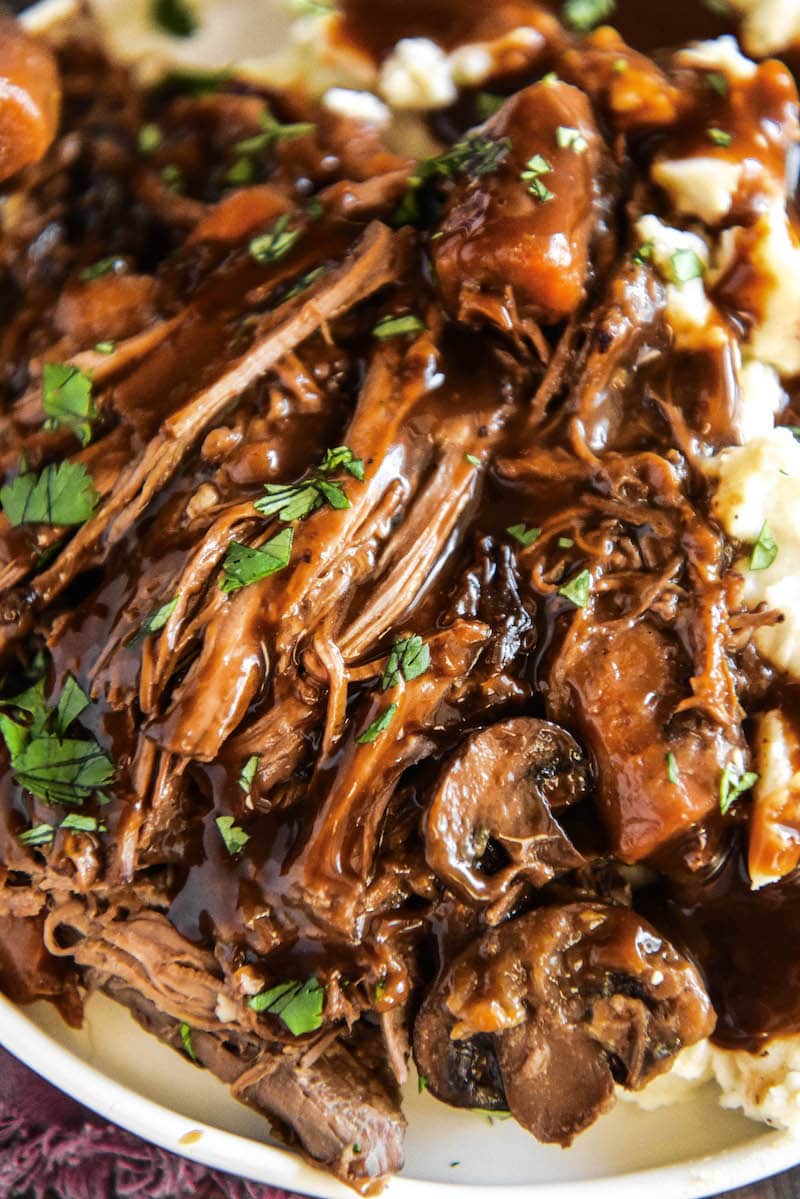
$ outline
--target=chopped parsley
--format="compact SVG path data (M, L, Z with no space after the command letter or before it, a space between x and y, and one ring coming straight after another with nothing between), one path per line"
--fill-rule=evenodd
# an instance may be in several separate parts
M559 589L559 594L567 599L577 607L584 608L588 605L592 582L592 577L589 570L584 570Z
M574 539L567 537L563 536L558 538L557 542L558 548L572 548L575 544Z
M779 548L766 521L761 528L758 538L753 548L749 563L749 570L754 571L760 571L769 568L776 559Z
M263 154L271 150L277 141L294 139L313 133L316 128L315 124L307 122L285 124L279 121L269 109L265 109L259 119L261 132L236 143L234 149L237 154L246 157Z
M191 1060L196 1063L198 1060L193 1046L192 1033L191 1027L185 1023L181 1023L179 1027L179 1031L182 1043L185 1051Z
M215 821L228 854L233 857L238 855L243 851L250 839L250 835L243 829L235 823L235 818L230 815L216 817Z
M55 836L55 827L48 824L39 824L19 834L18 839L19 843L26 847L36 847L51 844Z
M69 813L60 824L59 828L68 831L85 832L83 833L96 832L104 832L108 830L105 825L98 821L97 817L84 815L77 813Z
M263 265L277 261L286 256L291 250L300 236L300 230L293 230L289 228L289 214L283 214L275 223L270 230L251 239L249 246L250 254L259 264Z
M606 20L613 14L616 6L615 0L566 0L562 8L562 19L567 26L578 33L587 33Z
M171 599L154 611L144 620L136 635L135 640L140 640L163 629L176 609L180 597L178 593Z
M391 703L357 738L358 744L373 744L377 739L390 725L398 709L398 703Z
M255 510L265 516L277 514L283 522L288 523L308 517L326 504L335 509L346 509L352 507L341 482L329 478L340 468L359 481L364 480L364 464L348 446L340 446L327 451L320 465L309 478L294 484L266 484L264 488L266 495L254 503Z
M163 134L161 128L156 123L149 123L140 127L137 136L137 146L140 153L146 155L152 154L160 148L163 143Z
M164 183L171 192L178 192L182 189L184 182L183 172L180 167L175 163L168 163L161 169L161 177Z
M558 126L556 133L556 137L559 148L566 149L570 149L577 154L584 154L588 149L588 142L585 136L578 128L563 126Z
M540 154L535 154L528 161L520 176L527 185L529 193L542 203L554 199L554 195L544 183L541 177L552 172L552 165Z
M122 270L125 266L125 260L118 256L111 256L102 259L88 266L82 270L79 275L79 279L84 282L91 281Z
M706 82L711 89L718 95L723 97L727 95L729 90L729 83L727 77L721 72L713 71L706 74Z
M524 523L520 523L507 527L506 532L514 538L519 543L526 548L537 540L541 535L541 528L527 527Z
M427 1079L425 1075L419 1072L418 1077L418 1093L422 1093L426 1090L427 1086Z
M62 526L81 525L92 516L99 499L91 478L82 464L69 462L45 467L40 473L27 472L19 475L13 482L0 488L0 503L11 525L16 526L34 523Z
M737 778L730 767L726 766L723 771L720 781L719 792L720 811L723 815L727 814L731 807L742 794L752 788L759 781L759 775L751 771L746 772Z
M245 762L240 772L237 782L239 787L246 795L250 795L257 770L259 762L259 755L253 753Z
M170 70L164 80L165 87L174 92L198 97L214 93L220 90L232 78L232 72L230 68L213 69L192 68L184 67Z
M678 250L670 256L667 275L669 282L680 285L703 276L705 272L705 266L697 254L691 249Z
M235 186L244 186L252 182L255 176L256 171L252 159L245 157L241 157L236 160L226 173L225 178L228 183Z
M421 161L409 178L404 196L394 214L393 221L395 225L419 223L421 216L419 202L419 191L427 184L436 179L450 178L459 174L475 178L480 178L497 170L512 149L510 138L492 139L478 132L473 132L441 154Z
M408 637L396 640L391 650L381 680L381 690L385 691L399 684L401 677L409 682L424 674L430 666L430 650L424 639L416 634Z
M82 446L88 445L92 435L92 422L98 415L92 394L92 378L74 365L47 363L43 369L43 409L46 415L45 429L67 428L73 432Z
M730 146L733 140L732 134L720 128L712 126L707 131L707 136L711 142L718 146L725 147Z
M43 677L18 696L2 701L2 706L17 710L24 719L0 712L0 730L10 754L12 770L18 784L48 803L78 807L113 780L114 766L94 739L65 737L69 728L90 702L75 681L68 678L56 709L47 706L44 696L44 681Z
M654 245L653 241L649 241L641 244L639 248L632 254L632 261L638 265L645 265L650 263L653 259Z
M670 751L665 755L667 779L671 784L676 785L679 781L679 770L674 753Z
M175 37L188 38L195 32L198 26L197 18L192 6L185 0L151 0L150 11L152 21L163 31Z
M480 458L470 453L465 453L464 457L466 462L476 468L480 468L484 465Z
M112 340L104 340L95 344L94 348L95 352L105 355L109 355L115 352L118 344Z
M258 1013L265 1013L278 1017L295 1037L317 1030L322 1024L322 1015L326 988L317 979L313 977L305 982L291 981L279 984L249 999L248 1006Z
M260 581L285 568L290 561L293 536L293 529L287 528L282 530L259 548L253 548L238 542L233 542L228 551L223 564L223 577L220 584L222 590L227 593L235 592L246 586Z
M326 267L315 267L298 278L296 282L290 287L283 297L283 302L287 301L301 294L322 276L326 273Z
M477 111L482 120L486 120L497 113L506 101L507 97L484 91L477 93L475 100Z
M373 336L379 339L384 340L400 335L426 331L426 326L420 317L412 314L401 316L385 316L373 327Z

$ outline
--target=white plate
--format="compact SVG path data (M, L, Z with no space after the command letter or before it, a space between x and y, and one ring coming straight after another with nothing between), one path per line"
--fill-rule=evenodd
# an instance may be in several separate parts
M410 1086L404 1104L409 1123L405 1172L387 1186L387 1199L473 1199L475 1193L496 1199L602 1199L612 1191L616 1199L697 1199L762 1178L800 1162L800 1139L774 1132L718 1107L716 1086L709 1084L681 1105L649 1113L622 1103L567 1150L539 1145L515 1124L451 1110ZM145 1033L124 1009L101 996L91 998L82 1031L69 1030L51 1006L37 1003L23 1013L0 996L0 1042L43 1077L101 1115L161 1146L205 1164L256 1180L328 1199L352 1198L353 1192L271 1142L265 1119L234 1101L221 1083ZM211 66L235 58L237 44L250 56L260 37L271 53L288 26L274 8L281 0L200 0L209 19L210 47L185 49L183 61L211 60ZM125 43L147 53L163 52L171 44L148 33L143 46L129 23L137 12L146 12L146 0L96 0L108 14L111 7L124 14ZM74 0L47 0L28 15L29 24L42 28L74 7Z

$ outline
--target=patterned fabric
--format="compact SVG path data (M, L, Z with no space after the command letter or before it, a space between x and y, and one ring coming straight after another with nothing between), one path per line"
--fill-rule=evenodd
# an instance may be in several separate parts
M4 1199L215 1199L292 1199L286 1192L237 1179L174 1156L106 1122L58 1092L0 1048L0 1196Z

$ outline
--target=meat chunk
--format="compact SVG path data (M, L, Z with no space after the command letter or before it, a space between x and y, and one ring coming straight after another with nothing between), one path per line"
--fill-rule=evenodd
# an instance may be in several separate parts
M631 49L613 28L603 25L578 45L568 50L559 62L559 68L565 79L573 81L586 91L596 105L605 110L614 128L627 133L659 128L670 125L681 111L681 94L651 59Z
M715 1017L697 970L647 923L630 910L587 901L537 910L490 931L454 960L426 1000L417 1019L414 1044L417 1063L435 1093L453 1103L452 1096L469 1101L476 1093L495 1107L502 1092L514 1117L541 1141L567 1144L613 1103L615 1083L637 1090L669 1067L676 1052L710 1034ZM465 1060L480 1064L480 1071L459 1078L458 1068Z
M55 136L59 119L61 94L57 68L53 55L45 43L31 36L10 18L0 18L0 181L42 158Z
M628 863L641 861L704 818L718 806L720 778L726 765L736 778L744 771L744 743L739 725L722 726L693 713L676 711L688 692L689 664L683 661L678 640L647 621L624 623L594 632L561 655L552 668L549 710L555 720L576 727L595 757L599 777L598 804L615 854Z
M434 262L445 302L452 311L463 318L479 310L481 292L512 301L518 314L554 323L574 312L585 295L590 268L590 250L597 213L602 146L586 96L576 88L559 82L541 82L518 93L484 126L483 135L498 142L508 138L509 152L496 171L456 185L433 247Z
M447 765L435 790L425 820L426 857L432 871L466 902L488 902L498 898L520 878L540 886L561 872L579 867L583 860L551 813L580 799L586 790L588 764L575 740L558 726L529 717L501 722L469 737ZM490 868L499 858L500 868Z

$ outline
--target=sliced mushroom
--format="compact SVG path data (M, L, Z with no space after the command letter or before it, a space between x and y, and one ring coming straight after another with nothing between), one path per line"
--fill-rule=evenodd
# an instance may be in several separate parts
M489 932L453 961L423 1005L415 1026L414 1049L419 1069L427 1075L432 1092L452 1103L488 1106L483 1092L470 1091L458 1069L473 1053L482 1064L481 1080L493 1078L495 1061L501 1081L494 1094L504 1093L512 1115L541 1141L567 1144L613 1103L615 1083L636 1090L668 1068L677 1052L707 1036L715 1026L713 1010L697 969L632 910L590 902L538 909ZM471 1097L479 1092L480 1105Z
M448 1009L441 989L437 988L431 993L418 1014L414 1027L413 1050L418 1071L426 1086L439 1099L454 1107L506 1110L507 1104L495 1052L494 1038L483 1033L467 1039L453 1039L452 1032L457 1020Z
M583 865L583 860L551 813L582 798L587 788L588 763L574 739L556 724L530 718L516 718L496 724L469 737L450 761L440 779L425 818L424 830L427 862L439 878L465 902L494 903L519 878L541 887L557 874Z

